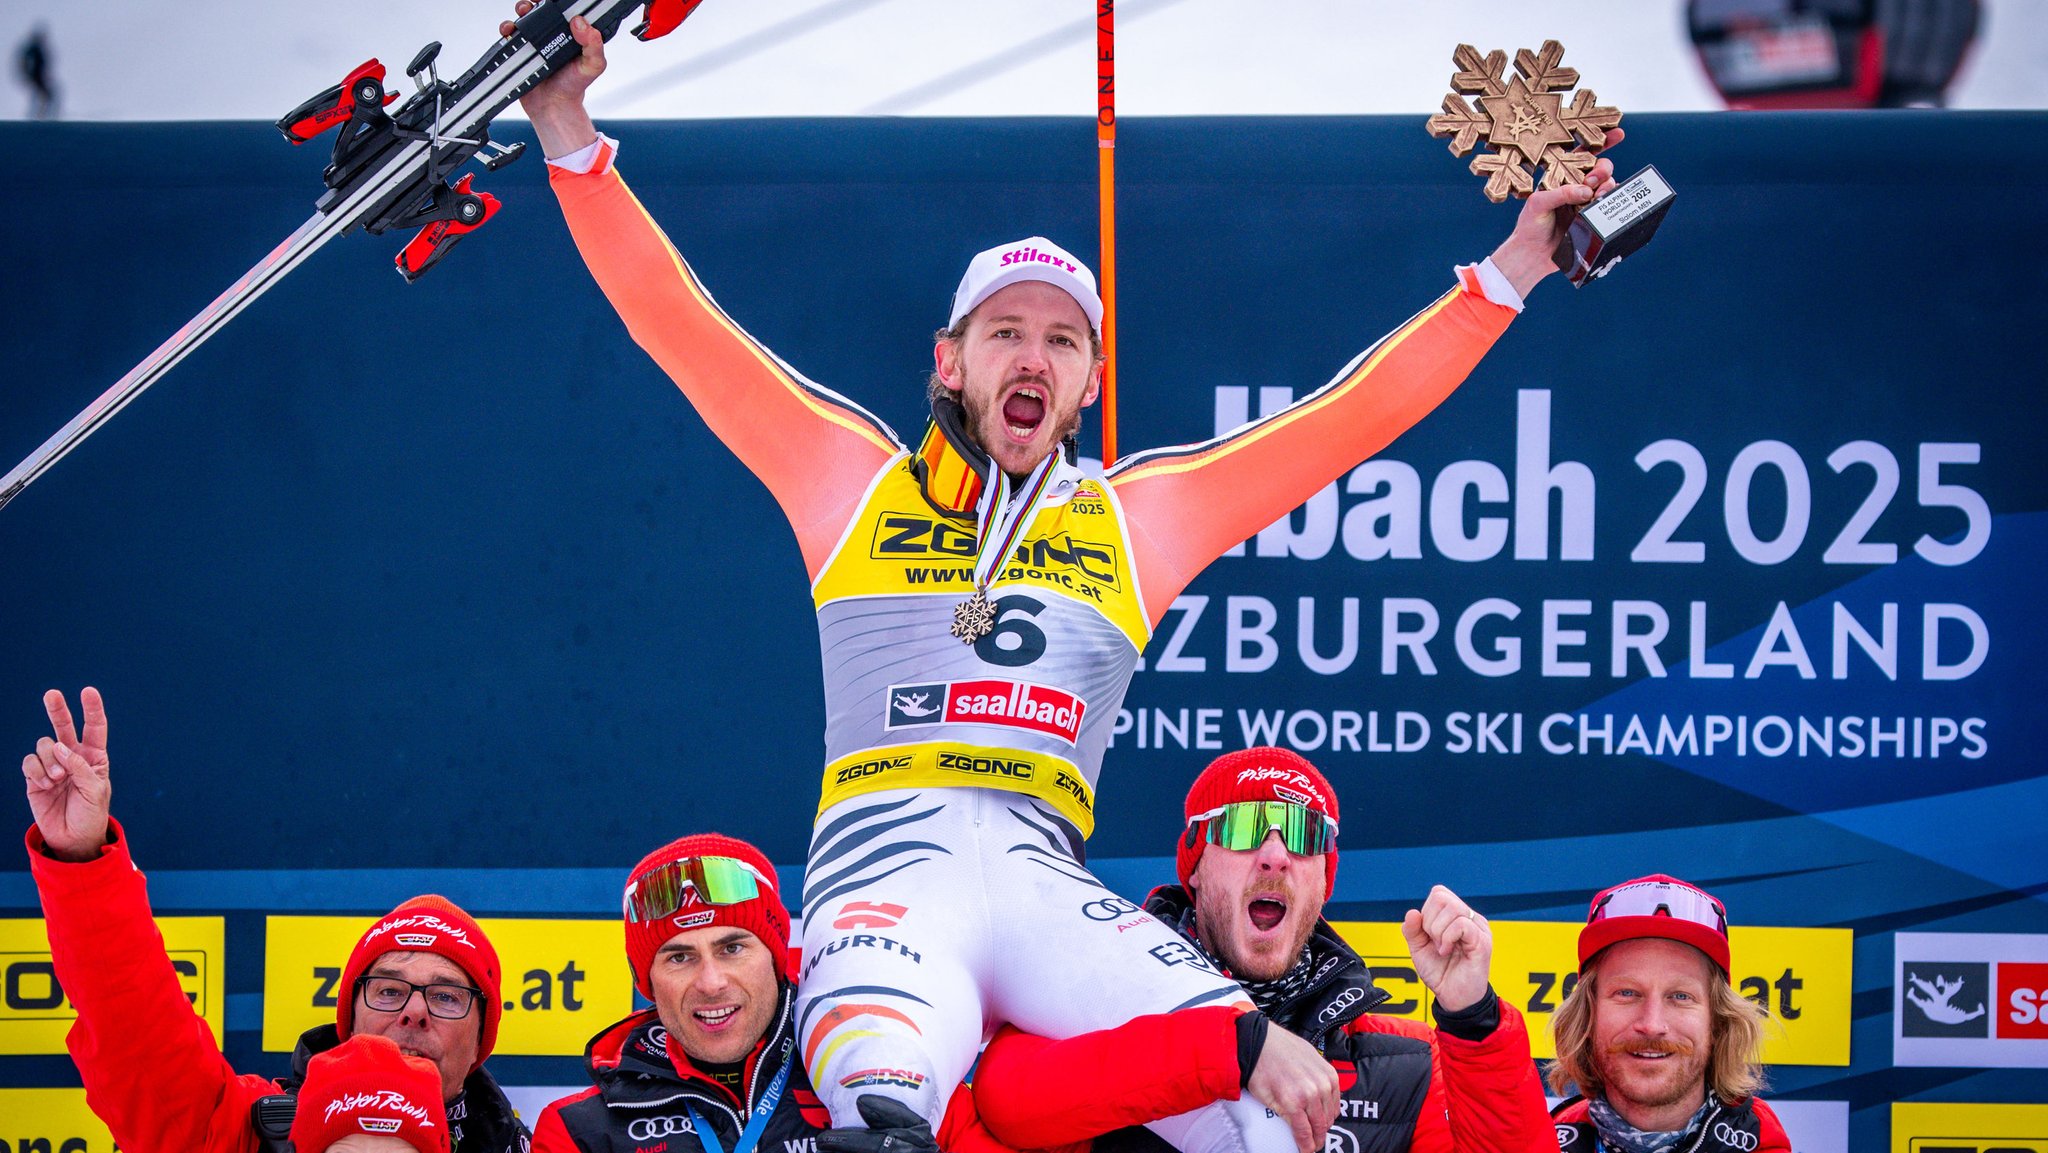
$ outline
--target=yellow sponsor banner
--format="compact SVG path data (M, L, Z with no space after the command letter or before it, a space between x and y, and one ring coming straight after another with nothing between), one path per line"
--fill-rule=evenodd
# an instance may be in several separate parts
M1731 952L1736 967L1731 979L1739 992L1764 1007L1771 1015L1763 1056L1769 1064L1843 1066L1850 1064L1850 1017L1853 965L1853 936L1850 930L1738 925L1731 930ZM1577 923L1494 921L1493 983L1501 998L1517 1006L1527 1017L1533 1054L1544 1059L1555 1055L1549 1034L1549 1017L1576 983ZM1427 1022L1428 992L1417 979L1398 924L1347 922L1335 926L1374 969L1378 984L1393 996L1382 1011Z
M116 1146L107 1128L87 1107L84 1089L0 1089L0 1119L4 1119L4 1128L0 1128L0 1151L42 1151L46 1153L115 1153Z
M65 1037L77 1013L58 983L50 956L45 922L40 919L0 919L0 1055L65 1054ZM219 917L161 917L155 919L173 967L189 1001L208 1024L218 1045L222 1037L224 992L224 920Z
M1892 1105L1892 1153L2048 1153L2048 1104L1987 1104L1907 1102Z
M503 974L501 1006L504 1010L495 1052L508 1055L581 1055L592 1033L631 1012L633 991L620 922L613 920L508 919L482 919L481 925L499 954ZM339 988L342 967L355 943L371 922L364 917L272 916L266 919L263 1046L267 1051L290 1051L307 1028L334 1022L339 999L350 991Z

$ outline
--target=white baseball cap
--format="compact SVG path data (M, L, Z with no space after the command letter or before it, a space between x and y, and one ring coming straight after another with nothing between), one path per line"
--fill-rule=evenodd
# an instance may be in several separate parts
M1033 280L1048 283L1068 293L1081 306L1095 332L1100 332L1103 308L1093 272L1077 258L1044 237L1034 236L985 250L971 260L955 292L948 328L954 327L988 297L1010 284Z

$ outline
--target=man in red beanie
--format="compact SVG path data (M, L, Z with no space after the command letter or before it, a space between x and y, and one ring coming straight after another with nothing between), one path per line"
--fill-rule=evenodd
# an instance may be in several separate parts
M119 823L111 818L106 712L99 692L83 689L84 730L77 729L64 694L53 689L43 698L55 736L42 738L22 764L35 824L25 836L31 867L44 911L56 976L79 1016L66 1038L94 1111L128 1153L257 1153L269 1141L256 1128L255 1105L260 1098L291 1092L306 1076L314 1057L359 1034L383 1037L434 1066L454 1153L522 1153L528 1136L501 1090L482 1066L495 1042L501 1008L499 960L491 944L470 915L440 896L414 897L368 928L347 959L336 1023L310 1029L298 1042L291 1075L277 1081L234 1072L187 999L153 922L145 884Z
M354 1037L311 1059L298 1095L297 1109L289 1134L295 1153L451 1153L449 1130L437 1067L421 1058L408 1056L389 1038L365 1034Z
M629 873L623 900L625 949L637 990L653 1004L598 1033L585 1052L593 1087L547 1106L535 1128L535 1153L593 1153L665 1146L672 1153L747 1153L801 1149L830 1125L798 1052L788 919L774 865L753 845L714 832L683 837L648 854ZM969 1091L956 1092L936 1137L922 1117L878 1096L862 1106L872 1128L839 1135L851 1144L821 1143L844 1153L887 1147L898 1153L1008 1153L978 1130ZM862 947L886 947L887 937L866 935Z
M1402 924L1417 976L1432 991L1436 1028L1369 1012L1388 999L1365 964L1321 916L1336 877L1339 802L1328 780L1307 760L1282 748L1257 748L1225 754L1203 770L1188 794L1177 858L1180 885L1155 889L1140 912L1126 904L1127 916L1156 918L1179 930L1189 947L1241 982L1258 1011L1231 1018L1204 1017L1201 1010L1143 1017L1115 1031L1123 1044L1145 1055L1141 1062L1096 1061L1105 1049L1097 1037L1055 1042L1005 1031L984 1054L975 1085L979 1114L996 1137L1024 1149L1095 1138L1094 1153L1134 1153L1165 1148L1152 1132L1126 1128L1137 1100L1151 1117L1193 1108L1250 1087L1281 1038L1306 1040L1334 1076L1335 1116L1319 1146L1363 1153L1551 1149L1554 1144L1521 1015L1489 986L1491 935L1485 919L1440 885ZM1182 1072L1155 1090L1162 1063Z
M1713 1153L1789 1153L1790 1141L1771 1108L1755 1095L1764 1082L1760 1056L1764 1011L1732 989L1726 908L1708 892L1677 878L1657 873L1606 889L1594 897L1578 941L1579 979L1551 1021L1557 1057L1547 1072L1552 1091L1563 1094L1572 1086L1579 1092L1555 1111L1561 1153L1628 1153L1675 1148Z

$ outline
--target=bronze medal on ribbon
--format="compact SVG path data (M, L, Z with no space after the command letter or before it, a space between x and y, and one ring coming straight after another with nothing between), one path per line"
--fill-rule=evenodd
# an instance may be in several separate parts
M971 597L956 606L950 632L967 644L971 645L992 631L997 616L983 589L977 588Z

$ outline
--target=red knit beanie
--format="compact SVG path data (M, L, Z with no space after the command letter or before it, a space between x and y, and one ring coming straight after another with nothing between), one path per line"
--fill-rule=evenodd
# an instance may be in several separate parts
M735 927L752 933L770 950L777 974L787 981L795 980L789 969L789 916L781 901L776 871L765 855L748 843L715 832L685 836L648 854L630 871L627 888L637 885L646 874L659 867L690 857L717 856L734 858L751 866L766 880L761 893L754 899L730 905L703 904L694 888L686 891L683 906L660 920L642 923L624 922L626 950L636 987L644 998L653 999L649 973L659 948L680 932L714 925Z
M348 960L339 986L337 1024L340 1036L345 1040L351 1037L355 1007L355 984L379 955L395 951L423 952L439 955L459 966L481 991L482 1023L478 1055L470 1071L480 1067L495 1047L502 1010L500 961L494 948L475 920L453 903L437 895L423 895L404 902L371 927L356 944Z
M289 1139L298 1153L321 1153L346 1136L362 1133L399 1138L421 1153L449 1153L451 1145L439 1071L425 1059L405 1056L393 1040L365 1034L312 1057L298 1097Z
M1339 802L1330 782L1308 761L1294 752L1274 747L1256 747L1226 754L1216 759L1197 777L1186 798L1184 816L1189 819L1227 804L1248 801L1282 801L1301 804L1335 822L1339 821ZM1178 843L1176 862L1180 883L1186 888L1208 841L1196 830L1185 830ZM1326 899L1333 893L1338 854L1334 848L1325 855Z

